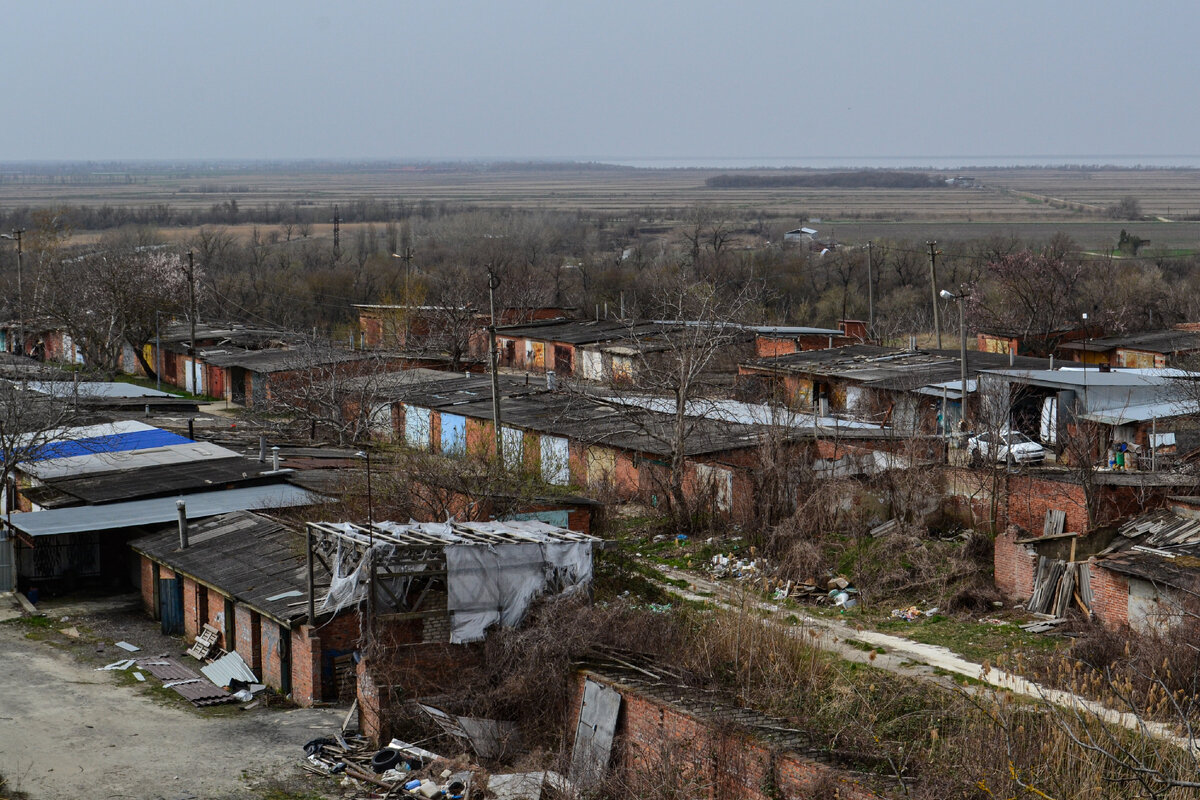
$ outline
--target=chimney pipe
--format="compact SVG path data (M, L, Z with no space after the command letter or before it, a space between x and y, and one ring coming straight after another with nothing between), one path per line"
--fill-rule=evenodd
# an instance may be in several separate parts
M259 450L258 463L265 463L266 459L266 439L265 434L260 434L259 439Z
M194 418L189 418L188 423L188 438L194 441Z
M1014 366L1014 353L1011 347L1008 354L1009 356L1009 365L1010 367Z
M556 373L552 370L548 370L546 373L546 384L548 390L553 391L557 389Z
M186 504L184 500L178 499L176 503L178 512L178 527L179 533L180 549L187 549L189 545L189 536L188 523L186 515Z
M277 446L272 446L272 471L279 471L279 454L280 448Z
M1055 368L1054 363L1054 355L1050 353L1049 360L1049 368L1052 372Z
M144 408L144 416L149 418L150 414L150 405L146 404Z

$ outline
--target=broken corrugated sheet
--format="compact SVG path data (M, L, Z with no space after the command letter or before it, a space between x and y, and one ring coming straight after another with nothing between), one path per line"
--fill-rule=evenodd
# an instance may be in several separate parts
M154 676L161 681L166 682L200 678L199 674L188 668L175 659L167 657L156 657L138 661L138 667Z
M533 772L489 776L488 791L498 800L540 800L542 793L542 789L546 774L545 772Z
M129 652L138 652L141 648L137 646L124 641L120 641L115 643L116 646Z
M201 668L201 672L216 686L229 687L235 679L247 684L258 683L258 678L253 673L239 654L235 652L230 652L206 666Z

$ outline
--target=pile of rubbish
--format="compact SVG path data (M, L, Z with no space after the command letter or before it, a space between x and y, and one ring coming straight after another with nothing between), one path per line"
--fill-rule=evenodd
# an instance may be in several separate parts
M765 565L761 559L752 557L748 559L738 558L732 553L714 555L711 560L711 574L717 578L731 578L739 580L754 580L762 577Z
M452 762L416 745L394 738L385 748L375 750L364 737L353 733L345 734L339 731L331 737L317 738L304 745L306 758L301 765L311 773L324 776L343 775L343 786L379 790L375 795L387 798L417 798L451 800L466 800L471 797L471 789L475 775L464 763Z
M210 660L196 672L180 661L166 654L126 658L98 667L96 671L130 671L135 680L145 683L147 674L161 681L163 688L169 688L199 707L232 702L249 702L247 709L254 707L257 701L252 702L254 695L266 688L236 652L227 653L214 647L206 647L204 653ZM115 642L117 647L129 653L139 653L141 648L129 642Z
M902 619L908 622L913 622L925 617L929 617L935 614L939 611L938 606L923 610L914 605L904 609L892 609L891 614L892 618Z

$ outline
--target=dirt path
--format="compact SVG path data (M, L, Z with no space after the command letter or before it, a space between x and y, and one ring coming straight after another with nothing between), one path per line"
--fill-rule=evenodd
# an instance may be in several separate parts
M809 616L800 611L776 605L737 591L734 587L688 572L658 565L659 570L669 579L686 581L697 590L712 593L710 598L664 583L663 589L690 600L717 604L728 610L748 607L769 613L768 621L795 635L808 637L814 645L852 661L869 661L872 665L898 674L931 677L937 675L936 670L978 680L988 685L1047 702L1071 711L1078 709L1103 720L1195 752L1200 749L1197 741L1176 735L1170 725L1142 720L1132 714L1120 712L1075 694L1046 687L1015 674L980 664L961 657L944 647L915 642L906 638L853 627L840 621ZM848 640L884 649L887 653L874 655L847 644ZM785 618L794 615L800 624L789 624Z
M293 775L304 742L327 733L339 724L344 712L331 709L255 710L237 716L209 717L186 708L167 706L135 687L118 684L113 673L96 671L55 647L25 638L26 628L16 623L0 624L0 775L7 777L10 787L26 791L33 800L68 798L135 798L139 800L250 797L243 772L252 779Z

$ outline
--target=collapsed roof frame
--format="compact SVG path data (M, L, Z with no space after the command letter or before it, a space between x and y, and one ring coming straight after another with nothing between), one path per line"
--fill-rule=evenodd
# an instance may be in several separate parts
M538 568L538 574L546 573L541 588L556 594L578 586L582 576L563 569L562 553L547 556L546 550L587 548L586 581L591 581L591 550L601 539L536 521L450 522L443 523L371 524L309 522L306 526L309 619L316 620L318 612L328 611L332 602L336 609L367 599L367 636L375 621L413 620L444 616L452 616L451 642L469 628L476 639L483 628L507 614L509 608L497 607L490 621L461 622L480 609L465 609L455 604L454 595L462 595L462 560L452 563L446 552L451 547L459 555L464 549L494 554L506 548L537 546L546 569ZM319 609L315 592L315 563L320 563L331 576L331 586ZM507 568L497 558L496 569L502 571ZM452 584L453 575L459 575L459 584Z

